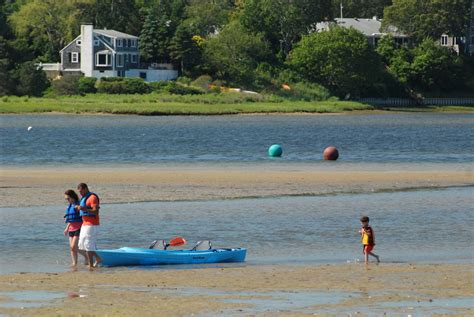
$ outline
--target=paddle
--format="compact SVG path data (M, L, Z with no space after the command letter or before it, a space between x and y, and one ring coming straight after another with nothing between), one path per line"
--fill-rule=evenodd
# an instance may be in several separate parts
M153 249L157 242L158 243L159 241L164 244L164 251L165 250L170 246L180 246L186 244L186 240L182 237L175 237L168 242L170 243L164 243L164 240L157 240L153 241L151 245L150 244L149 249Z

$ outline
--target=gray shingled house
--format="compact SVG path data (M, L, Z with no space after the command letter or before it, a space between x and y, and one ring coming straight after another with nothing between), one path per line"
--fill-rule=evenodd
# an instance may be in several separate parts
M173 69L171 64L161 64L153 63L145 66L140 62L139 45L139 39L135 36L114 30L100 29L95 29L89 24L85 24L81 26L81 34L63 48L60 52L61 62L56 64L47 63L39 65L48 73L49 77L54 77L74 73L81 73L87 77L140 77L147 81L155 81L176 79L178 75L177 71Z

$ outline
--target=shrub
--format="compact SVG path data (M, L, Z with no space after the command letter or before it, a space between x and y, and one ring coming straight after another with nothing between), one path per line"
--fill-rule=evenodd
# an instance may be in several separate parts
M202 75L197 78L191 83L191 86L197 87L205 90L209 89L209 85L210 85L212 81L212 77L209 75Z
M25 95L30 96L41 96L45 90L49 87L50 83L46 76L45 72L37 67L34 62L30 61L21 64L18 68L13 71L13 76L17 83L16 88L16 93L21 96Z
M79 80L78 84L78 88L80 93L95 93L97 92L97 88L95 86L97 79L93 77L81 77Z
M178 77L176 81L181 84L188 86L191 84L192 80L191 78L185 76L181 76L179 77Z
M80 75L65 75L59 79L55 80L52 81L52 88L53 94L58 96L63 95L77 95L80 93L79 88L79 81L81 77Z
M97 84L97 91L101 93L116 94L140 94L149 93L151 90L150 86L141 78L126 78L117 77L113 78L101 78Z
M331 95L328 89L318 84L314 83L303 82L299 82L294 84L289 84L290 89L286 90L282 89L277 92L278 95L292 99L296 100L311 101L318 101L327 100Z
M200 90L196 88L189 86L184 86L175 82L171 82L166 86L166 91L172 94L185 95L192 95L203 94L203 91Z
M170 81L159 81L157 82L152 82L148 83L149 87L151 91L159 93L164 92L166 91L168 84L169 86Z

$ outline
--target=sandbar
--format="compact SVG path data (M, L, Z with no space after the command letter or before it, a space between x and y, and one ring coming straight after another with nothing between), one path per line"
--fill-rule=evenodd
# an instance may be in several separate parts
M245 165L232 164L210 165L189 164L180 166L106 166L10 167L0 166L0 207L18 207L56 205L63 204L63 194L66 189L75 189L78 183L83 182L87 183L92 191L98 193L103 204L154 201L186 201L247 198L258 197L320 195L347 193L365 193L474 185L474 175L472 166L433 166L410 168L404 166L396 167L348 165L275 164Z

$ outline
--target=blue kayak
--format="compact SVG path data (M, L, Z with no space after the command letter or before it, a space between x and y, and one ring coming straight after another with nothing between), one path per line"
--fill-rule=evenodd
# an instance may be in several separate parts
M186 264L222 263L239 262L244 262L246 255L246 248L224 249L194 250L162 250L139 248L122 247L122 248L110 250L97 250L96 252L102 259L102 265L107 266L121 266L144 265Z

